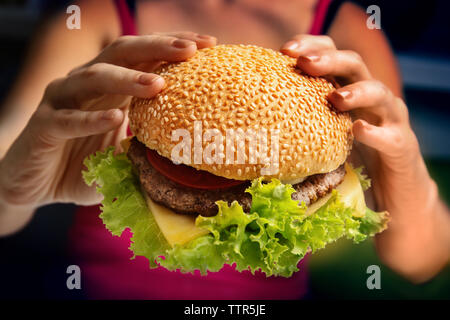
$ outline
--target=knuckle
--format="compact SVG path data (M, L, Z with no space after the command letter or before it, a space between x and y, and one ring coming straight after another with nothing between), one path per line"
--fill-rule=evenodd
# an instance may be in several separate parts
M64 82L66 78L65 77L63 78L59 78L52 81L48 84L45 90L44 94L44 98L46 98L50 99L55 96L56 93L60 91L61 86Z
M121 51L122 53L124 45L127 43L131 40L137 36L121 36L111 43L100 53L99 57L102 57L103 59L112 60L116 59L121 56Z
M409 122L409 111L405 103L402 99L398 97L394 97L394 104L399 111L400 115L400 120L402 120L406 122Z
M182 41L191 41L187 39L181 39L178 37L170 35L171 36L164 36L159 39L161 42L158 44L167 45L171 46L173 42L179 39ZM155 44L157 44L156 42Z
M63 130L69 130L71 127L72 123L71 118L72 113L73 115L73 110L61 109L63 110L59 110L53 114L53 123L59 128Z
M374 86L377 90L378 96L384 99L388 98L389 100L392 96L391 90L382 82L378 80L369 80L372 86Z
M180 38L171 35L161 34L156 34L158 35L154 35L146 36L145 40L146 40L149 47L150 48L162 47L171 45L173 41L174 41Z
M1 188L0 192L1 194L3 199L8 203L14 205L22 205L28 203L29 200L26 193L24 192L23 188L18 187L11 184L8 184L8 185Z
M293 40L302 43L308 43L313 46L316 46L320 48L325 47L323 46L328 47L334 49L336 48L334 41L330 36L324 35L314 35L302 34L298 34L293 37Z
M67 75L67 76L71 76L77 74L82 71L85 67L85 65L80 65L82 66L79 66L75 68L70 71L69 72Z
M102 62L98 62L100 63L95 63L83 69L82 73L81 71L81 76L85 78L90 78L94 77L103 72L104 72L107 67L107 64Z
M405 140L402 134L397 130L395 130L391 136L391 141L393 145L397 151L404 151L405 149Z
M345 51L345 52L349 57L350 61L355 65L359 65L363 64L363 60L360 54L355 51L349 50Z
M135 37L133 36L125 35L119 37L108 46L109 49L117 49L118 47L122 47L123 45Z
M34 113L30 119L29 123L29 127L33 132L33 130L40 131L41 127L45 126L45 125L49 118L49 114L48 109L41 106L40 106L36 112Z
M408 112L408 109L404 101L404 100L399 97L393 97L395 105L400 109L406 112Z
M320 36L323 41L330 45L334 47L335 46L334 41L330 36L326 35L321 35L323 36Z
M18 170L14 176L9 175L2 180L0 188L0 194L3 200L8 204L21 206L29 204L36 204L41 196L42 189L36 188L35 186L40 184L42 180L42 167L36 167L31 164L21 170ZM27 159L32 164L34 160Z
M356 81L362 77L366 78L370 75L369 71L366 66L361 55L354 51L348 50L344 50L337 53L338 60L342 60L342 64L346 66L346 71L350 79L354 79Z
M91 125L92 121L91 120L91 113L87 113L87 112L83 114L80 123L81 127L86 128L87 128Z
M417 154L420 149L418 142L412 130L406 128L401 126L392 126L390 131L389 142L390 148L384 152L397 159L398 159L400 164L404 164L405 155L406 156Z
M393 140L395 145L396 145L398 149L398 153L409 154L415 149L416 145L414 142L414 139L411 139L412 137L409 133L402 128L398 128L395 132L393 136Z
M298 34L296 35L291 39L295 40L300 41L307 39L309 35L302 34Z

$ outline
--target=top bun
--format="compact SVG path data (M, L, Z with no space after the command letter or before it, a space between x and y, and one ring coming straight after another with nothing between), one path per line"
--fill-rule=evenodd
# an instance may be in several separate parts
M182 140L172 141L172 131L176 129L184 129L188 131L192 140L191 154L186 156L190 166L227 178L241 180L249 180L262 176L279 178L284 181L300 179L313 174L330 172L344 163L351 149L353 138L351 132L352 123L349 114L335 111L326 98L328 93L334 89L333 85L323 78L301 74L295 68L296 60L273 50L249 45L221 45L199 50L188 61L163 64L155 73L160 75L166 80L166 87L152 99L133 98L130 107L129 117L131 130L142 143L167 158L171 158L172 149ZM278 129L279 149L279 166L275 163L276 173L262 174L265 163L249 163L249 141L234 150L244 150L245 158L244 163L225 164L226 146L226 130L239 128L245 131L267 129L267 143L270 157L271 143L271 129ZM201 163L194 163L194 124L195 120L198 128L201 123L203 135L207 129L217 129L223 136L223 147L217 148L224 164L208 163L202 159ZM202 144L203 150L215 140L204 138Z

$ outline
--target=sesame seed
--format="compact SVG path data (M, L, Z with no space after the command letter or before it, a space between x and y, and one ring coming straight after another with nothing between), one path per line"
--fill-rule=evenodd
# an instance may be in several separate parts
M295 161L295 165L282 166L277 178L291 177L330 171L345 160L351 149L353 139L351 131L352 123L349 115L345 113L338 113L327 100L327 94L335 88L327 80L293 72L296 60L273 50L251 45L220 45L214 47L197 50L196 54L186 61L164 64L153 72L165 78L166 84L164 90L153 98L133 98L130 107L129 117L131 129L140 141L156 150L164 156L170 157L170 152L176 143L171 144L169 134L174 129L186 129L193 136L193 121L202 120L203 128L216 128L224 137L226 129L238 127L245 131L249 128L280 129L280 153L285 161ZM249 179L259 177L261 164L246 164L241 167L200 164L196 169L209 170L222 176L227 168L227 177L243 177ZM251 148L244 146L246 159ZM223 156L223 150L218 156Z

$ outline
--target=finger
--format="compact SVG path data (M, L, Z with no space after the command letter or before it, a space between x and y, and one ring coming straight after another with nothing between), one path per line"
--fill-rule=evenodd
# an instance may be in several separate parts
M378 122L384 122L388 120L397 121L401 116L399 108L396 108L396 103L395 98L391 91L381 82L376 80L365 80L345 86L333 91L329 94L328 98L335 108L341 111L349 111L357 109L365 109L364 112L369 113L378 117Z
M306 55L310 53L315 53L327 50L335 50L336 48L333 40L328 36L297 35L291 40L287 42L281 47L280 51L283 53L295 58L297 58L301 55Z
M122 110L118 109L112 109L104 111L86 111L67 109L53 111L49 116L46 125L44 126L45 130L44 134L47 139L56 140L64 140L106 133L119 127L124 119L124 114Z
M389 127L377 126L370 124L364 120L358 119L353 124L353 129L352 127L353 134L356 140L370 147L383 153L391 152L395 152L393 146L402 148L401 146L397 146L397 142L400 135L398 135Z
M371 74L359 55L353 51L347 51L343 50L339 51L335 50L328 50L326 51L300 56L297 61L297 66L306 73L313 76L318 76L333 77L341 85L346 85L354 82L371 79Z
M121 37L113 43L104 49L104 51L95 59L91 63L105 62L122 66L131 66L146 62L157 61L169 61L173 62L185 60L194 55L197 48L196 42L190 40L169 36L147 35L145 36L125 36Z
M157 75L134 70L114 65L103 63L97 63L73 73L67 77L52 82L48 87L45 95L56 109L79 108L87 101L102 95L107 94L134 96L144 98L151 98L164 88L164 79Z
M154 35L167 36L174 37L182 39L184 39L192 41L196 43L198 49L200 49L210 47L216 45L218 39L214 37L209 35L202 35L197 33L186 31L180 31L178 32L153 33Z

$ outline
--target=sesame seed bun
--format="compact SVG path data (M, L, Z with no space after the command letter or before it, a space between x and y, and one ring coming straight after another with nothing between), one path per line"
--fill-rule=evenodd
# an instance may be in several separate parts
M133 98L130 107L129 117L131 130L138 140L165 157L170 158L172 150L180 141L171 141L173 129L186 129L194 140L194 121L201 121L203 133L208 129L217 129L224 137L225 146L226 129L259 130L264 128L268 130L268 150L271 142L270 129L279 129L279 166L276 174L268 175L285 181L302 178L313 174L329 172L337 168L344 163L351 149L353 138L351 132L351 119L347 113L336 112L327 100L327 94L334 89L333 85L323 78L304 75L295 70L296 60L273 50L249 45L220 45L214 47L198 50L195 56L184 62L164 64L155 72L166 80L166 88L152 99ZM249 147L245 147L245 164L225 164L225 150L221 149L223 164L209 164L204 161L200 164L195 164L192 151L190 165L195 168L207 171L219 176L240 180L249 180L262 176L261 171L265 164L249 164ZM204 149L212 141L203 141Z

